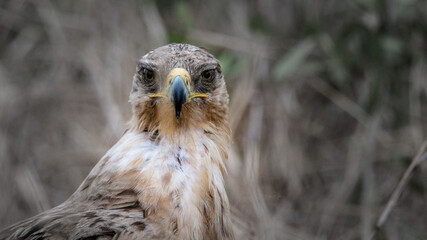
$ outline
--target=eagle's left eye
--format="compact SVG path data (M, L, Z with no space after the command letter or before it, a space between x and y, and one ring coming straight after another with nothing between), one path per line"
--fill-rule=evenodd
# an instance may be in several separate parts
M146 81L150 81L154 79L154 73L153 71L146 68L143 69L143 74L144 78Z
M206 70L201 73L201 77L205 80L212 80L215 75L215 70L213 69L209 70Z

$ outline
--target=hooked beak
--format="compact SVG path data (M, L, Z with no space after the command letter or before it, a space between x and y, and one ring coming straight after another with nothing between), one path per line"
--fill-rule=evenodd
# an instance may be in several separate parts
M173 78L168 92L168 97L170 98L174 105L176 114L176 118L179 119L181 114L182 106L185 103L189 100L190 94L188 88L184 82L184 80L182 76L178 75Z

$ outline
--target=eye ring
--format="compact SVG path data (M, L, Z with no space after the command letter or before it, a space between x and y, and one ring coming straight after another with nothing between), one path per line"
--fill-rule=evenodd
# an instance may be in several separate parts
M144 80L149 81L153 80L155 75L154 73L155 72L151 70L146 68L143 68L142 72L144 79Z
M211 70L205 70L200 74L202 75L200 75L202 79L207 80L211 80L213 79L215 75L215 70L213 69L209 69Z

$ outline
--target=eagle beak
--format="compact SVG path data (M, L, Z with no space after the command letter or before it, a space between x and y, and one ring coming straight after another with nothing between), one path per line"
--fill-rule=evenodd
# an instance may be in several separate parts
M190 91L189 91L191 80L189 73L185 69L181 68L176 68L171 70L167 77L168 89L167 95L174 105L176 114L176 118L179 119L181 114L182 105L189 101L190 97Z
M182 106L185 103L189 100L189 95L190 97L189 91L186 85L182 76L179 75L173 78L168 95L169 97L172 101L174 105L176 113L176 118L179 119L180 117Z

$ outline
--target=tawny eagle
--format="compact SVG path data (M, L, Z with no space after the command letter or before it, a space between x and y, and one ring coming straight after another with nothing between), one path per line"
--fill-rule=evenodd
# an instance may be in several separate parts
M228 95L220 63L215 57L203 49L187 44L169 44L149 52L140 59L134 76L129 100L132 106L132 115L126 131L119 141L103 156L72 196L61 205L4 229L0 234L0 239L233 239L228 200L224 185L225 168L230 140L230 131L228 115Z

